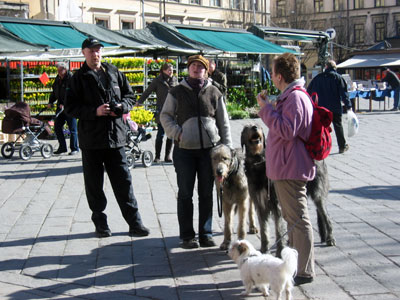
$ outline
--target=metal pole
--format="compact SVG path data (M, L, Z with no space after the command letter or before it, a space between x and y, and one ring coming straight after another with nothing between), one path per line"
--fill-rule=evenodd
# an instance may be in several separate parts
M141 4L142 8L141 6L142 14L142 29L144 29L146 27L145 20L144 3L144 0L141 0Z
M163 0L163 14L164 18L163 16L164 22L167 22L166 17L166 0Z
M258 0L253 0L253 24L256 25L256 14L255 10L256 2Z

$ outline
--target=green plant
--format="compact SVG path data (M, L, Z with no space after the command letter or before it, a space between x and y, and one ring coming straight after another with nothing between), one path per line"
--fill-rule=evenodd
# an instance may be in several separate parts
M243 108L247 107L248 100L246 94L245 88L242 86L238 88L229 88L228 91L228 97L227 99L229 103L234 103L238 105L240 109L245 109Z

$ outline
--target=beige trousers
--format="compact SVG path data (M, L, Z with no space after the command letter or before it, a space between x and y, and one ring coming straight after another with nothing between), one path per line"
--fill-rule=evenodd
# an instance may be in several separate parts
M309 216L307 203L306 186L306 181L296 180L278 180L273 182L282 211L282 214L288 225L289 246L297 250L299 255L298 258L298 266L297 275L303 277L315 277L314 263L313 231Z

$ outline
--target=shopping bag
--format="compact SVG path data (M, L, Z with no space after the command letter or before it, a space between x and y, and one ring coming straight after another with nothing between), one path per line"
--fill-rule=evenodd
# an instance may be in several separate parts
M359 121L356 115L352 110L348 110L347 112L348 124L348 137L351 137L357 134L359 127Z

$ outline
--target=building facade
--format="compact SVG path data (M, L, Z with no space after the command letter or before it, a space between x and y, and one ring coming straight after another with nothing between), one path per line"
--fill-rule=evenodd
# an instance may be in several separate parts
M112 30L129 29L141 29L153 21L163 21L173 24L182 24L230 28L245 28L254 24L269 26L269 0L118 0L114 1L104 0L22 0L26 4L29 5L29 18L37 19L58 20L62 21L69 20L101 25ZM7 0L11 3L22 3L20 0Z
M336 61L342 61L347 58L350 51L366 49L388 38L396 36L400 36L400 0L298 0L294 1L284 0L271 1L271 22L273 26L324 31L331 28L335 28L336 36L331 42L330 51Z

